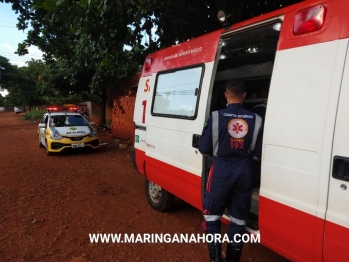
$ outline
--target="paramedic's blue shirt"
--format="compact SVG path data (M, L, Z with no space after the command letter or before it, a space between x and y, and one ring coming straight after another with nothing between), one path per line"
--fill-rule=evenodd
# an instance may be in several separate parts
M261 130L262 121L261 117L256 114L245 109L242 104L229 104L226 109L213 112L205 124L199 143L199 147L198 148L201 153L212 156L216 156L222 158L249 158L253 155L260 159L262 147L262 137Z

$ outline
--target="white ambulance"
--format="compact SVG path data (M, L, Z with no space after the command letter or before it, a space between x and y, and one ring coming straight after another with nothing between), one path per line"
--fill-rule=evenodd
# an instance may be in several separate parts
M138 88L134 116L135 128L134 163L139 173L145 176L147 198L154 210L165 211L171 207L175 196L202 210L202 198L211 159L200 154L196 148L205 121L212 111L222 109L226 103L222 91L227 80L234 78L245 79L247 87L247 96L243 103L248 110L267 99L260 180L260 186L253 191L251 214L246 230L254 234L260 234L261 243L293 261L349 261L349 158L349 0L309 0L236 24L232 26L159 51L148 56L145 60Z

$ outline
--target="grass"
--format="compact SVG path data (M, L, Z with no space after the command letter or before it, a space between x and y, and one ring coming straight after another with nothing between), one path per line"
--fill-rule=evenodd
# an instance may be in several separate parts
M24 115L24 119L27 120L31 120L33 121L40 120L46 112L46 110L33 110L29 112L28 112Z

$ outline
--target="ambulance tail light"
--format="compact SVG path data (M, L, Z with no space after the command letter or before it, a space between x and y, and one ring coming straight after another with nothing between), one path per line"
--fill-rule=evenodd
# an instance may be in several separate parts
M150 71L152 66L152 59L153 58L149 57L145 59L144 65L145 71Z
M297 12L295 16L293 30L294 35L298 35L307 33L312 32L319 30L323 27L325 20L326 11L326 7L322 5L317 5L309 8L303 9Z

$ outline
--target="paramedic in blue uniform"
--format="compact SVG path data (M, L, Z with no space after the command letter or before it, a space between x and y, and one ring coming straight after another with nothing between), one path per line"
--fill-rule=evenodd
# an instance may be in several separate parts
M241 80L233 79L226 82L226 91L224 94L228 103L226 108L212 113L205 125L199 143L199 150L203 155L213 156L213 163L210 169L204 197L204 209L203 213L204 219L203 227L206 234L220 234L221 228L221 219L226 207L228 211L231 221L228 228L228 234L229 240L227 252L227 262L240 261L242 249L242 242L239 237L245 233L245 227L251 204L252 183L251 162L252 157L260 157L261 153L261 136L260 132L262 121L261 117L256 114L245 109L242 103L245 96L245 83ZM223 261L221 257L221 249L222 243L212 242L208 244L210 257L210 261L218 262ZM236 234L235 242L233 241Z

